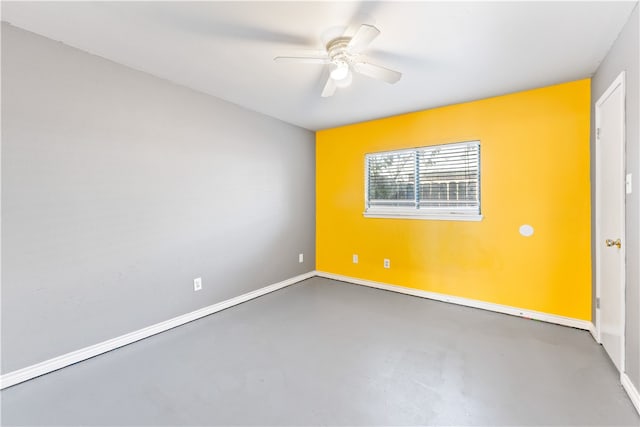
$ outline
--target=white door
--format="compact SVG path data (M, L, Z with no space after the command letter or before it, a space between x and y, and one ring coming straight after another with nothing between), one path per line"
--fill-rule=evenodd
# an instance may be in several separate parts
M620 372L624 370L624 303L625 281L625 241L624 237L625 207L624 137L625 129L625 86L624 73L621 73L596 103L596 266L596 302L596 321L599 338L603 346Z

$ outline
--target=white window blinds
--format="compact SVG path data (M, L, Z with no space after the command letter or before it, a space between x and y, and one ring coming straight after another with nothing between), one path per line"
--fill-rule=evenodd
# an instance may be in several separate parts
M389 216L402 216L459 215L480 216L480 145L479 140L461 143L438 145L406 150L373 153L365 155L366 179L366 214L376 213Z

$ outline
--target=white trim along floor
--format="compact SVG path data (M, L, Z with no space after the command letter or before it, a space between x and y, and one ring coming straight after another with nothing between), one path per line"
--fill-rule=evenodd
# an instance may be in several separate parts
M586 330L593 332L593 326L590 322L505 306L397 286L318 271L313 271L259 289L254 291L148 327L104 342L100 343L12 372L2 375L1 384L3 389L54 371L64 367L174 328L192 321L226 309L316 276L328 279L349 283L438 301L531 319ZM638 392L626 375L622 375L621 380L624 388L639 413Z

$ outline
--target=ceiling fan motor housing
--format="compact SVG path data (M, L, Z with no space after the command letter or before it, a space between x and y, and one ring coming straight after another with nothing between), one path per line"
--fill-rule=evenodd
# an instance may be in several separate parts
M350 65L356 60L356 56L349 51L348 46L349 42L351 41L351 37L339 37L332 40L326 45L326 49L329 57L332 63L338 63L342 62L346 63Z

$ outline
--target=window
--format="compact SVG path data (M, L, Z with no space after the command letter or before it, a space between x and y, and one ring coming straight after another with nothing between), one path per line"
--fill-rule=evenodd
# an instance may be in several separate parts
M460 143L437 145L404 150L373 153L365 155L366 180L365 197L365 216L372 217L435 219L481 220L480 203L480 141L473 141Z

